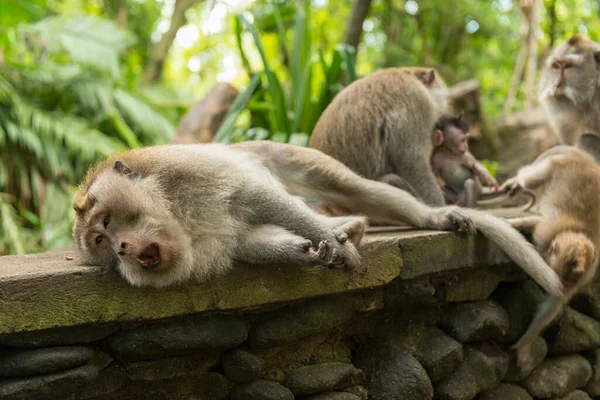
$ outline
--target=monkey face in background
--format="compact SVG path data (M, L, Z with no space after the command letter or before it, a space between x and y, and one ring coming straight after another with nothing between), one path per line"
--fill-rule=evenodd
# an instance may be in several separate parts
M570 102L576 105L591 101L598 85L598 68L600 61L600 46L583 35L576 35L555 48L546 60L540 82L540 101L551 100L558 102ZM596 82L596 85L590 85L590 82Z
M185 242L186 235L182 234L182 229L170 214L160 187L154 179L137 177L131 170L120 161L115 161L114 168L103 171L95 180L87 192L82 194L75 200L76 220L74 227L74 236L85 264L115 267L128 282L135 286L164 286L188 279L193 271L189 248L190 244ZM182 259L186 254L190 259Z

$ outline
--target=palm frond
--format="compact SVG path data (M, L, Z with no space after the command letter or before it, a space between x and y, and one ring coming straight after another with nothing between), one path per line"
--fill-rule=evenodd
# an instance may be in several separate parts
M0 250L4 247L4 253L10 253L23 254L25 253L23 232L22 221L13 205L8 201L10 197L4 193L0 193Z

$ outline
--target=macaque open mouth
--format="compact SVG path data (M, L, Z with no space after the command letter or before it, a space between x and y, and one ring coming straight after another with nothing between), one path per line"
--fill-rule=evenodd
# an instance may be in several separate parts
M160 249L157 243L152 243L146 247L138 256L136 260L139 262L140 266L146 269L154 269L158 267L161 262Z

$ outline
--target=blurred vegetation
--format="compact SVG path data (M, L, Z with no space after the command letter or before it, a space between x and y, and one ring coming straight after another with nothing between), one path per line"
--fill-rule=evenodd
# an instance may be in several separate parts
M341 88L358 77L382 67L412 65L436 66L449 84L476 77L481 83L482 105L486 117L499 116L508 93L520 41L519 0L372 0L369 12L363 24L359 50L342 43L355 0L1 0L0 5L0 255L57 248L69 244L73 214L70 205L74 188L90 165L115 152L140 146L170 142L182 115L218 81L229 82L241 91L214 140L225 142L266 138L304 145L321 112ZM543 0L539 21L537 59L542 61L550 46L579 31L598 41L600 32L600 0ZM521 86L513 110L523 108L525 97Z

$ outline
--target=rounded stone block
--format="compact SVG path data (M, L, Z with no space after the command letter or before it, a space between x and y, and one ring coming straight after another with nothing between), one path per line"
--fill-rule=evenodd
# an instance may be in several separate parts
M231 392L231 400L294 400L294 396L290 390L276 382L263 380L258 380L253 382L235 386Z
M389 344L375 342L363 346L358 352L354 360L355 364L365 372L367 380L369 399L374 400L431 400L433 396L433 387L425 370L413 356L402 352Z
M354 306L351 299L339 298L324 298L310 301L291 308L286 308L269 313L260 317L247 338L251 346L258 348L268 348L294 341L310 336L328 331L339 326L349 320L354 314Z
M350 364L338 363L325 363L327 364L312 365L306 366L290 371L286 377L284 385L291 390L294 395L309 395L338 390L361 383L364 379L364 373L359 369Z
M592 368L589 362L582 355L569 355L567 356L557 357L546 360L541 364L525 379L520 384L527 389L529 393L535 397L543 398L547 398L555 396L562 396L576 389L584 387L592 375Z
M552 399L553 400L592 400L592 398L585 392L581 390L575 390L563 396Z
M226 377L235 382L242 383L250 382L257 379L260 375L261 371L261 362L256 356L246 351L239 349L234 349L223 354L222 359L222 365Z
M66 346L62 347L54 347L34 349L4 349L0 350L0 377L11 377L28 376L46 374L73 368L89 362L94 354L93 348L84 346Z
M442 329L459 342L464 343L474 342L486 340L501 340L509 328L509 319L507 313L496 302L489 300L458 304L450 308L440 322Z
M519 386L510 384L501 384L490 390L484 392L479 395L478 400L533 400L533 399L526 390Z
M218 316L213 318L196 319L174 322L164 322L160 325L144 326L131 330L119 333L108 338L105 344L106 351L118 358L130 361L149 360L192 354L198 352L207 352L226 349L234 347L245 341L248 333L248 329L244 321L236 317L228 316Z
M351 393L341 392L329 392L331 393L326 393L313 396L306 397L305 400L361 400L359 397Z
M414 354L417 359L423 366L432 382L437 382L444 378L454 371L463 359L462 345L436 327L430 327L424 329L420 335L416 353Z
M23 378L10 379L0 382L0 400L39 400L65 398L72 393L85 384L94 381L98 375L98 369L91 365L85 365L80 367L57 373Z
M566 355L594 349L600 347L600 322L581 313L567 306L560 318L554 326L550 328L547 335L548 351L549 355Z
M436 398L443 400L471 400L479 393L496 387L502 380L507 370L509 357L502 351L490 344L481 344L465 346L463 349L463 361L456 371L436 385Z

